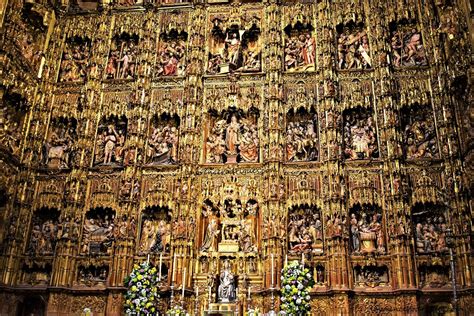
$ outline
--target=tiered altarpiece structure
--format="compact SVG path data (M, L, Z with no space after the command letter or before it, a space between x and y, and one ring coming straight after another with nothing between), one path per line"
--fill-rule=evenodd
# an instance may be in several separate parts
M201 315L222 303L241 316L250 306L265 311L279 308L280 270L287 260L305 260L316 282L311 291L311 315L444 315L456 309L465 316L474 310L472 246L473 102L472 84L473 2L465 0L323 0L311 1L271 0L90 0L9 0L0 2L0 243L0 315L81 315L87 307L96 315L119 315L123 313L123 280L134 264L148 259L161 270L159 310L164 311L174 304L183 304L192 314ZM230 290L228 302L219 302L219 292ZM449 247L454 253L455 273L450 268ZM233 284L222 288L223 275ZM454 278L458 297L452 300Z

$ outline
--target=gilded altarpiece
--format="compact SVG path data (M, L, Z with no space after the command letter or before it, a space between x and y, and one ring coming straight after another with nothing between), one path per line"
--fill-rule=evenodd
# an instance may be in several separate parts
M427 2L414 0L300 1L121 1L32 1L10 0L0 5L0 96L0 315L123 315L123 280L135 264L147 260L159 270L159 313L181 303L191 315L205 315L210 309L242 315L252 307L264 312L280 309L280 270L290 260L304 261L316 280L310 291L311 315L447 315L457 309L462 316L473 311L470 186L472 171L472 134L467 121L472 92L470 3L464 0ZM453 275L456 281L457 301L452 301ZM454 253L455 274L451 273L450 248Z

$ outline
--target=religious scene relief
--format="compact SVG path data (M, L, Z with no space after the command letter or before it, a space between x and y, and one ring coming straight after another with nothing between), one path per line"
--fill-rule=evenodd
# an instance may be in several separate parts
M86 79L88 75L91 50L91 43L90 39L75 36L66 40L61 62L59 76L59 82L69 82L73 83L82 82Z
M436 129L433 112L430 105L427 104L422 106L418 105L407 107L403 107L401 110L401 119L403 131L403 148L405 159L432 158L437 158L438 152Z
M391 40L390 38L391 46L391 61L394 67L408 67L427 66L428 62L424 45L421 32L420 32L418 27L414 25L393 24L390 24Z
M316 51L315 30L311 23L303 19L303 21L297 21L284 27L285 38L284 36L284 51L285 71L292 72L314 71L316 70Z
M323 223L320 209L318 207L311 205L297 205L289 209L288 216L288 245L289 253L304 253L308 252L318 254L323 253L324 240L323 235Z
M356 286L363 287L367 287L388 286L390 285L389 281L389 277L388 268L385 266L356 266L354 269L354 274L355 282Z
M75 148L75 143L77 139L76 129L77 123L74 118L56 117L51 120L47 138L43 146L42 159L42 163L49 168L69 168L74 160Z
M356 204L350 208L349 212L350 216L349 225L351 248L353 254L355 255L375 253L383 254L386 252L385 229L383 223L382 209L379 206L370 204Z
M138 56L139 52L138 47L139 37L135 34L122 33L121 35L115 35L112 40L108 60L105 71L105 79L134 79L136 75L136 70L138 63Z
M29 241L26 251L26 253L34 256L41 255L53 255L58 237L58 223L60 212L56 209L42 208L34 212L31 222L31 229Z
M109 267L105 265L98 266L90 265L89 266L85 265L81 265L78 269L78 273L76 283L77 285L90 287L95 286L101 286L99 285L105 286L107 279L108 275Z
M109 208L99 208L101 207L92 209L86 213L82 233L82 240L80 252L83 254L105 255L110 254L111 249L114 239L114 224L116 212Z
M146 153L146 163L150 165L161 164L176 164L178 161L178 149L180 120L177 115L162 114L161 116L155 115L152 117L150 125Z
M94 165L123 165L124 149L126 139L127 127L127 119L123 116L118 117L118 116L113 115L111 116L102 118L98 127L95 148Z
M412 208L412 213L416 246L416 250L418 254L422 254L446 252L448 251L446 240L446 231L448 227L446 221L447 211L443 206L430 203L423 204L419 203Z
M27 100L23 98L18 94L14 93L4 93L0 110L0 146L4 148L14 155L18 155L22 136L22 129L26 113L28 109Z
M301 108L295 112L291 111L287 114L286 135L286 160L289 162L317 161L319 157L319 142L318 119L317 114L313 111L309 112Z
M19 284L26 284L34 286L46 286L50 284L51 275L52 267L50 263L42 262L26 262L22 268L22 277Z
M170 249L171 235L173 233L171 225L171 210L165 207L152 206L145 209L142 214L141 225L138 254L159 253L169 253Z
M185 75L186 66L186 54L188 35L184 28L186 26L188 15L183 13L181 14L172 14L164 15L162 23L163 27L163 31L160 33L157 50L157 59L156 63L155 76L181 76Z
M344 144L344 157L348 160L369 159L378 158L379 154L378 153L377 139L375 122L372 115L373 115L371 110L358 107L353 109L345 110L343 113L343 120L344 128L343 126Z
M339 69L343 70L360 69L368 69L372 68L372 61L370 55L370 48L367 33L363 25L356 26L352 24L350 25L337 25L337 51L338 57L337 61Z
M216 251L229 252L257 252L257 239L258 233L257 229L258 213L258 203L254 200L249 200L245 203L238 199L228 197L216 205L209 200L205 201L204 205L202 209L201 225L203 233L203 241L199 251L204 252L212 252ZM234 189L228 186L225 190L230 191Z
M209 41L209 49L207 70L208 74L222 74L236 71L241 72L257 72L261 71L262 62L261 59L261 41L260 37L261 33L260 25L261 15L259 11L246 11L241 13L235 12L229 16L224 14L215 14L210 16L210 22L212 25Z
M246 113L241 110L234 108L230 108L219 113L210 109L206 135L205 151L206 163L232 163L259 162L259 152L260 154L258 127L259 110L252 108Z
M420 288L437 288L446 287L450 286L450 273L449 268L450 267L436 264L434 265L424 264L419 267L420 281Z

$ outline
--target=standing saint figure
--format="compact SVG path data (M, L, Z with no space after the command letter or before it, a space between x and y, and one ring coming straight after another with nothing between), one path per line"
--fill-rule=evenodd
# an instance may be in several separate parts
M231 121L229 125L226 129L226 138L225 140L227 148L229 154L234 155L238 154L237 153L237 147L239 144L239 137L240 125L237 120L237 118L234 114L231 118Z
M227 44L227 46L229 62L230 63L236 66L238 65L240 52L240 46L241 42L239 38L237 37L237 33L232 33L232 38L230 39L229 40L228 33L225 41Z
M220 284L218 288L218 297L220 302L230 302L235 300L235 291L234 276L231 271L229 261L225 260L223 265L223 269L220 275Z
M218 227L217 219L215 217L211 217L208 224L203 243L200 249L202 251L216 251L217 249L217 240L219 232Z

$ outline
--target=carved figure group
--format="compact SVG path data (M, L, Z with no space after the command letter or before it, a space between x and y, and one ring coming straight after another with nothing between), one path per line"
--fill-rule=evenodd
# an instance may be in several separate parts
M297 207L289 212L288 232L289 248L289 252L306 252L321 253L323 250L323 226L319 211L307 206L300 207Z
M88 65L90 58L90 45L89 41L85 39L74 38L67 42L62 57L59 80L61 82L78 82L82 81L86 78L88 69Z
M371 68L372 63L370 55L370 50L367 35L365 31L345 31L339 34L337 46L338 54L338 65L339 69L366 69Z
M316 47L315 39L310 31L300 31L302 32L297 32L288 37L285 43L284 54L285 52L285 70L290 71L315 71Z
M403 141L405 148L405 155L407 159L428 158L434 158L437 153L436 128L435 127L433 115L431 111L428 107L414 107L406 110L403 116L404 130Z
M416 249L418 253L442 252L447 250L446 237L446 231L447 227L445 219L442 215L438 215L420 214L415 221L415 231Z
M95 164L111 165L112 163L119 164L123 163L125 141L126 123L122 122L117 122L117 120L112 119L108 120L103 120L101 125L99 127L96 141L95 156Z
M33 225L30 236L30 239L27 252L33 254L40 254L44 255L53 253L57 239L57 235L58 231L57 221L53 219L49 219L43 220L37 216L33 220Z
M106 79L132 79L135 77L138 53L138 38L134 37L127 37L121 38L116 38L112 43L112 44L105 72L106 72Z
M370 111L366 110L361 110L357 111L353 110L344 114L344 154L345 158L351 160L377 158L378 156L376 134L376 127Z
M146 155L147 162L153 164L164 164L175 163L179 160L177 159L178 151L178 127L173 124L169 123L163 126L157 125L152 127L151 133L148 139Z
M318 136L316 126L317 119L316 114L313 119L298 121L292 121L288 123L286 131L286 149L287 161L316 161L318 158Z
M250 120L246 119L239 120L236 115L232 115L229 122L224 119L217 120L212 127L206 142L206 163L223 163L224 161L228 163L245 162L257 162L259 157L259 142L258 129L256 124Z
M46 141L43 146L43 164L51 168L67 168L69 167L73 157L74 146L76 137L75 120L67 120L65 121L60 119L58 120L53 120L53 124L51 124L51 128Z
M381 253L385 253L385 240L381 214L377 213L373 213L371 217L363 211L359 214L352 213L350 219L350 230L352 249L355 254L361 253L363 254L376 252Z
M142 229L140 241L139 252L142 253L152 253L169 252L170 248L171 234L171 224L163 219L155 220L152 218L145 218L142 224Z
M397 30L392 32L391 38L392 54L392 62L395 67L408 66L425 66L428 64L427 61L425 49L422 40L422 36L420 32L414 27L406 31Z
M111 246L114 239L114 220L115 216L104 212L102 213L97 213L93 215L87 215L83 225L82 245L81 252L84 253L107 253L110 246Z
M225 29L222 25L222 21L218 18L214 18L213 22L214 24L210 39L210 47L207 70L209 74L227 73L233 71L249 72L260 71L261 67L261 49L258 38L261 30L254 24L250 29Z
M388 277L388 272L385 266L380 267L376 266L365 266L361 268L356 266L355 270L355 281L358 286L366 286L373 287L387 285L389 280Z
M81 266L80 268L79 266L78 280L81 285L91 286L103 283L107 280L108 272L108 267L104 266L96 267L92 266L86 267Z
M185 61L186 43L183 39L173 39L172 40L166 41L161 42L157 54L157 65L156 76L180 76L184 75L186 67Z

